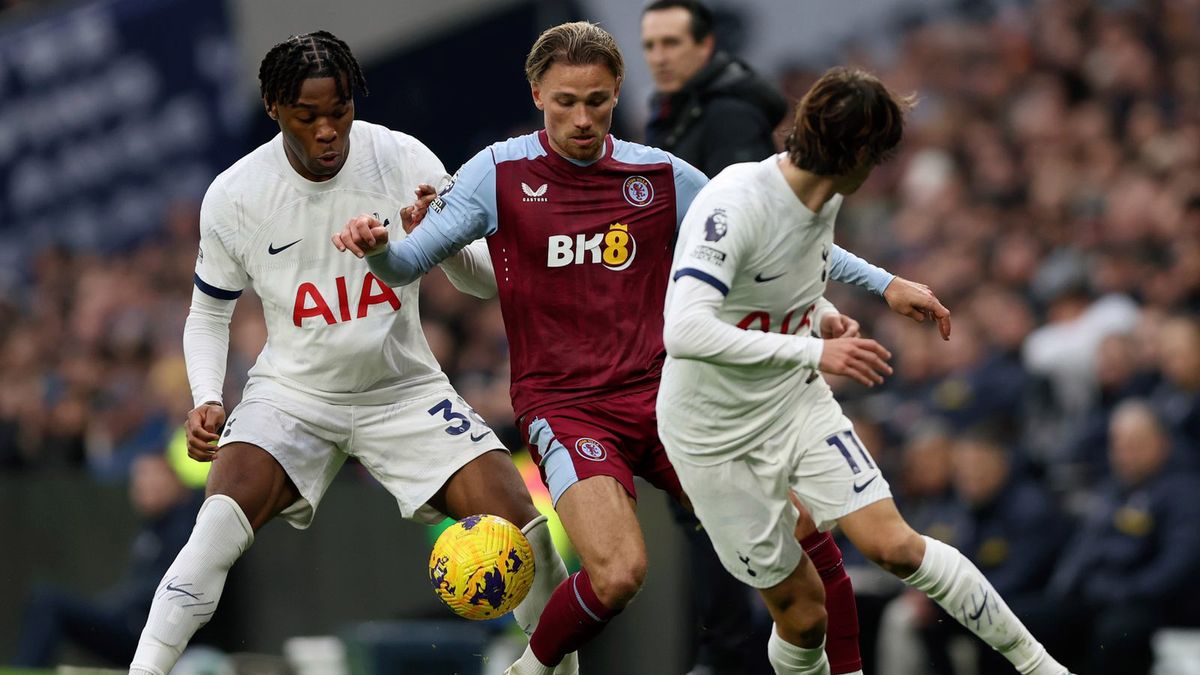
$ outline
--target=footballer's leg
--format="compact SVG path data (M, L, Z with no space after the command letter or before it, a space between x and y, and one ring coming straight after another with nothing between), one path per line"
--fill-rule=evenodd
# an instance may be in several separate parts
M825 635L827 623L823 585L816 569L806 556L799 563L790 575L776 585L759 590L775 623L768 644L768 659L778 675L824 675L831 672L825 649Z
M980 571L956 549L932 538L920 536L905 522L890 498L872 503L837 520L845 534L864 555L911 586L925 593L968 629L1007 658L1019 672L1025 675L1066 675L1067 669L1052 658L1015 615Z
M581 560L582 570L569 577L555 590L530 641L528 651L506 672L512 675L550 675L562 659L598 635L609 621L623 610L641 588L646 572L646 550L633 499L627 487L611 475L595 475L575 482L562 493L556 503L556 508L565 529Z
M438 510L458 519L475 514L485 513L499 516L520 526L530 543L534 556L535 578L526 597L514 611L515 618L527 635L532 635L544 608L554 591L567 577L566 567L554 546L546 518L537 511L527 490L507 451L498 450L482 454L459 469L431 501ZM572 655L557 671L563 675L570 675L578 670L576 657Z
M827 613L826 648L832 675L862 675L862 662L859 646L859 628L856 602L852 582L845 569L842 553L830 533L819 531L810 514L793 491L788 495L799 513L795 530L797 540L817 571L825 592L825 608Z
M205 499L190 538L164 576L157 590L130 669L131 675L165 675L169 673L193 634L211 618L217 606L229 569L250 545L257 530L300 497L298 490L276 459L260 447L248 443L234 442L221 446L209 476Z

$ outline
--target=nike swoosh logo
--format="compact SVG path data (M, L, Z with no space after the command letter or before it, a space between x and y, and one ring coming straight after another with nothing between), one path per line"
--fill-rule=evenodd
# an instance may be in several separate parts
M755 276L754 281L761 283L768 282L779 278L785 275L786 272L774 276L768 277L763 277L761 272Z
M472 434L470 437L473 442L477 442L485 437L491 433L491 429L482 433L477 436Z
M273 244L269 244L268 253L271 255L275 255L289 248L302 241L302 238L278 248L274 248Z
M970 621L978 621L981 616L987 608L988 596L988 592L984 591L983 601L976 612L970 614Z
M186 595L194 599L198 599L198 596L183 589L183 588L172 586L169 582L165 587L168 592L174 592ZM187 585L192 585L190 584L184 584Z
M860 493L868 487L878 476L878 474L870 479L864 483L860 485L856 483L853 486L853 488L856 493Z

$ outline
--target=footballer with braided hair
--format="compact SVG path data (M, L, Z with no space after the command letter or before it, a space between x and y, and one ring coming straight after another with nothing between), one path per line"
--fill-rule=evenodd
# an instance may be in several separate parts
M222 172L210 186L201 205L199 250L183 346L195 406L186 416L188 451L194 461L213 462L203 503L190 538L160 582L129 671L133 675L167 675L194 633L214 615L228 572L264 524L278 516L300 529L309 526L328 486L348 456L356 457L396 498L402 516L430 523L482 513L496 514L522 528L534 552L534 586L514 613L523 626L535 624L553 590L568 577L545 525L506 450L489 427L452 388L426 342L419 319L417 286L391 287L350 256L341 256L326 242L351 213L371 213L403 238L402 223L412 221L411 199L419 184L439 185L449 180L441 161L416 138L355 118L354 97L368 92L361 68L345 43L326 31L292 36L269 50L260 67L262 101L281 132ZM248 286L262 299L268 342L250 372L240 404L227 417L222 398L231 318L236 300ZM494 278L485 243L445 260L447 274Z

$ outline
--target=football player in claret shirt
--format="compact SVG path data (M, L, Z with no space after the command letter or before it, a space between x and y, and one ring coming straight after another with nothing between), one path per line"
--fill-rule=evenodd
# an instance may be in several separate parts
M419 184L445 181L444 167L432 152L411 136L354 119L354 95L367 93L361 70L346 44L325 31L291 37L268 51L260 68L263 104L281 132L215 178L201 206L201 240L192 305L185 327L184 349L195 406L186 419L190 457L213 462L204 502L188 541L160 582L129 672L139 675L169 673L192 635L214 613L229 569L252 542L256 531L277 515L298 528L307 527L332 479L348 456L355 456L396 497L402 516L431 522L492 512L522 526L534 549L536 574L533 588L516 614L531 622L567 574L548 532L507 452L483 420L454 391L430 351L419 322L417 285L393 289L358 263L330 249L326 238L344 223L346 210L378 212L386 225L399 229L408 197ZM234 301L248 285L262 298L268 341L252 370L241 402L227 417L221 397ZM446 263L470 267L471 248Z
M785 153L729 168L700 191L682 226L665 307L667 356L657 406L660 434L683 485L726 570L761 593L776 624L766 649L777 674L816 675L830 672L822 646L825 630L820 577L794 540L796 511L789 499L799 497L823 532L837 525L865 556L927 595L1026 675L1065 675L1066 671L1026 629L979 570L955 548L914 532L897 511L886 480L818 372L847 375L867 386L884 382L890 354L874 340L846 336L821 340L789 331L799 316L821 327L842 317L823 296L828 272L824 253L832 247L835 219L845 196L854 193L899 143L909 100L892 94L875 77L861 70L838 68L824 74L799 103Z
M662 311L676 231L694 196L708 180L700 171L662 150L614 139L609 132L624 70L622 56L611 35L594 24L578 22L551 27L538 38L525 61L534 104L544 114L543 130L491 145L470 159L432 202L421 225L400 242L371 214L353 218L332 238L335 247L367 259L371 271L392 286L411 283L440 262L474 251L485 236L492 271L475 259L469 271L459 264L443 265L454 285L471 293L490 282L501 303L512 360L511 393L519 430L528 442L583 567L556 591L537 625L522 625L531 635L530 647L509 672L516 674L570 673L561 660L597 634L640 590L646 571L646 549L635 511L635 474L682 500L678 479L658 439L654 407L664 355ZM894 278L835 247L831 259L833 277L882 292ZM905 310L946 312L927 289L912 284ZM847 582L837 554L835 570Z

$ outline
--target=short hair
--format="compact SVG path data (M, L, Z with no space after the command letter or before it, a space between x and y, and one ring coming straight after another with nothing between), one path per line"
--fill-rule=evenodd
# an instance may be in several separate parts
M603 64L618 78L624 77L624 64L622 54L613 36L598 25L584 21L559 24L544 31L533 45L525 61L525 74L530 83L537 83L554 63L560 62L570 65Z
M797 105L793 128L785 143L785 149L792 163L801 169L823 176L835 176L849 174L865 160L873 166L886 160L901 140L905 113L915 105L915 96L898 96L886 88L878 78L862 69L838 67L829 70L817 80Z
M260 65L259 74L261 95L267 105L277 104L290 105L297 101L304 80L312 78L334 77L339 97L347 101L357 94L367 95L368 91L362 71L347 44L330 33L324 30L301 35L294 35L272 47L264 57Z
M690 15L690 21L689 30L694 40L699 42L713 33L715 22L714 16L710 8L703 3L696 0L654 0L646 5L642 11L642 15L652 11L660 11L675 8L685 9Z

